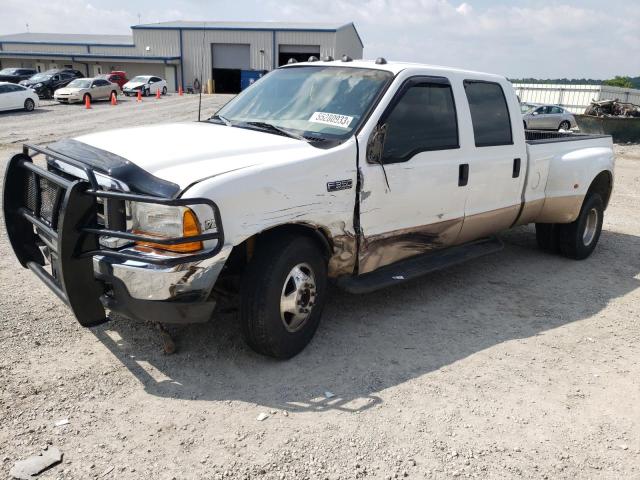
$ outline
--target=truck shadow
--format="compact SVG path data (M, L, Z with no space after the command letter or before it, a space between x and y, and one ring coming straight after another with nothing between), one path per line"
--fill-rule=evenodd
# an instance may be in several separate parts
M223 313L212 323L184 327L177 335L179 352L171 357L162 353L158 334L149 335L150 326L117 319L93 330L98 338L141 383L149 394L161 397L207 401L241 401L289 411L364 410L381 403L380 391L433 372L504 342L533 337L573 322L590 320L610 302L640 287L640 237L604 231L596 252L586 261L576 262L538 251L532 227L521 227L505 234L506 249L502 252L386 290L364 296L353 296L334 289L314 341L298 356L288 361L275 361L253 353L242 340L234 313ZM324 391L331 391L336 397L326 398ZM495 361L488 352L487 363Z

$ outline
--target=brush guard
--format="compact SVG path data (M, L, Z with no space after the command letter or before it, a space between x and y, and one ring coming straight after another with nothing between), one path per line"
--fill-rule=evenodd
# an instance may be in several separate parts
M22 152L11 159L5 172L3 202L6 229L14 252L22 266L29 269L72 310L79 323L86 328L108 321L104 305L109 303L104 294L110 287L94 276L93 256L111 257L122 260L134 260L167 267L212 257L221 251L224 239L219 209L211 200L201 198L171 199L101 189L93 170L79 160L25 143ZM203 204L211 207L216 223L216 231L189 237L151 238L126 231L125 201L149 203L170 206L185 206ZM216 240L216 246L194 254L163 258L149 258L101 246L99 237L111 237L137 242L150 242L166 245L173 245L197 241ZM56 160L71 165L84 173L86 180L44 169L34 164L32 157L41 153L49 160ZM99 199L103 199L105 226L98 224ZM52 272L47 271L42 249L46 250Z

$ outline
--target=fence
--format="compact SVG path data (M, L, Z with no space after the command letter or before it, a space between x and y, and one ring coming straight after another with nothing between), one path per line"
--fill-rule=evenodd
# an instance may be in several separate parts
M552 104L561 106L574 113L582 114L589 105L592 100L598 100L617 99L623 102L640 105L640 90L602 85L582 85L560 84L536 84L514 83L513 85L522 102Z

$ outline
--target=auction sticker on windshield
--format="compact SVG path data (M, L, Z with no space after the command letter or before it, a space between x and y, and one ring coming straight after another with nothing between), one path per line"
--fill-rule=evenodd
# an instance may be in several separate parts
M308 122L319 123L324 124L336 127L348 129L354 117L350 116L331 113L323 112L316 112L309 118Z

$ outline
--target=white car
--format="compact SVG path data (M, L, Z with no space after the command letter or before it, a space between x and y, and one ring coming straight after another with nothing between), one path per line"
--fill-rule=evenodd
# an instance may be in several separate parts
M135 77L123 85L123 93L127 96L136 96L140 90L143 96L155 95L159 90L163 96L167 93L167 81L157 76L145 75Z
M240 326L249 345L260 353L286 359L301 351L313 336L330 293L328 281L354 294L393 285L503 248L495 235L514 226L536 223L536 239L541 248L575 259L586 259L597 246L613 184L614 156L611 136L525 131L516 93L508 80L500 76L427 65L345 59L299 63L278 68L243 91L207 121L153 125L92 133L39 147L31 145L11 159L5 173L4 207L6 231L20 263L31 270L69 306L83 327L99 324L108 318L105 309L133 320L185 324L211 320L217 297L238 293ZM30 151L47 156L47 171L31 162ZM525 252L513 250L498 263ZM35 188L44 183L49 188L40 196ZM47 263L39 245L47 245Z
M23 109L27 111L33 111L39 104L39 97L33 90L20 85L7 82L0 82L0 111Z

